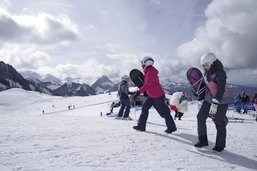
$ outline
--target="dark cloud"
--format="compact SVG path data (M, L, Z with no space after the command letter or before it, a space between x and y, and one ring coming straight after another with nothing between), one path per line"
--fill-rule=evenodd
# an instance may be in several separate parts
M22 29L21 28L10 16L3 14L0 13L0 35L1 39L0 41L16 40L14 39L18 36L19 36L20 33L22 33Z

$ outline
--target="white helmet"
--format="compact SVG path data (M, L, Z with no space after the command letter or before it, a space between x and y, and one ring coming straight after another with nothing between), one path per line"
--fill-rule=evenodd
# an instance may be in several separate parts
M205 68L207 68L211 66L217 59L215 54L211 52L208 52L206 53L202 56L200 62L201 60L201 65Z
M127 75L123 75L122 78L122 80L127 81L129 80L129 76Z
M154 63L154 61L151 57L147 56L145 57L141 60L141 64L146 66L147 67L148 66L152 66Z

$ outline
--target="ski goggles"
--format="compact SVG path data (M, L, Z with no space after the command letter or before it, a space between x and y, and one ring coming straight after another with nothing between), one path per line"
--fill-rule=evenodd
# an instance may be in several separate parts
M141 64L144 65L145 65L147 61L153 61L153 59L148 59L144 60L141 60Z
M202 64L202 67L207 69L208 67L209 69L211 65L208 63L204 64Z

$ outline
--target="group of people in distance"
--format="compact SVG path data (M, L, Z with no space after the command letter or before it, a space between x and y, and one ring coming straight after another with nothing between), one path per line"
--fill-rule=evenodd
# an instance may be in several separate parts
M228 107L228 102L226 96L227 94L225 89L227 76L224 70L221 62L217 59L215 54L211 52L207 52L202 56L200 61L205 73L203 74L206 76L207 84L215 85L215 92L210 90L210 88L206 90L205 97L203 101L200 109L197 115L197 122L198 142L193 146L200 148L208 145L207 131L206 122L207 118L211 115L214 122L216 126L217 133L216 138L216 142L213 150L219 152L223 151L226 146L226 128L228 121L226 114ZM120 98L121 106L117 118L131 119L129 116L130 108L130 104L129 93L134 101L140 94L146 93L148 95L145 101L142 106L142 110L137 123L133 128L138 131L146 131L146 125L149 113L149 110L153 105L161 117L165 119L165 121L167 128L165 131L168 134L175 132L177 129L176 125L170 112L171 112L169 108L165 102L165 93L163 89L160 84L158 73L159 73L157 69L153 66L154 62L154 59L148 56L142 59L141 63L144 75L144 82L143 86L133 93L129 92L129 88L128 84L129 76L123 76L118 90ZM177 111L177 115L180 120L182 114L184 114L174 107L174 111Z

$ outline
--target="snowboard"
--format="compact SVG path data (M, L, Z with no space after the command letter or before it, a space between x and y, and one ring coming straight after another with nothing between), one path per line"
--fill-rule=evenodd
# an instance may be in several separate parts
M207 85L205 83L203 75L199 69L197 68L192 67L188 69L186 75L187 75L187 79L194 91L194 93L198 98L199 96L199 100L204 99L205 93L206 88L207 90Z
M131 81L139 88L141 88L143 86L144 82L144 76L142 72L140 70L136 69L132 69L129 74Z

